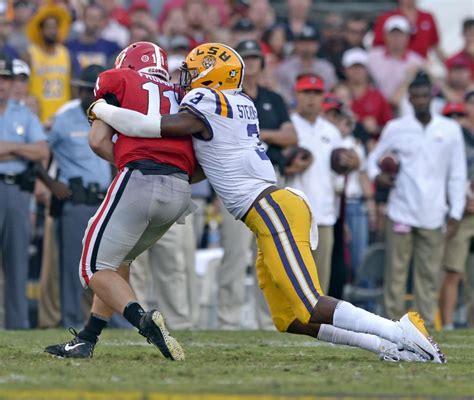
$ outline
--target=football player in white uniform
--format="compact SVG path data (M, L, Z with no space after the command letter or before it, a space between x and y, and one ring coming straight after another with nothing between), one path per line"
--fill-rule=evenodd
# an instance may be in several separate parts
M320 288L311 249L316 239L312 227L312 213L303 193L288 189L276 189L274 171L259 140L258 116L252 100L241 91L245 65L238 53L228 46L217 43L199 45L189 53L182 68L180 85L188 92L180 104L180 113L173 115L146 115L107 104L103 99L90 106L89 118L100 119L125 135L148 137L186 136L192 134L196 156L211 184L229 212L237 219L241 219L257 236L258 252L256 267L259 284L269 305L274 323L279 331L313 336L323 341L359 347L376 353L384 360L428 361L444 363L446 358L426 330L423 322L416 313L408 313L399 321L391 321L324 294Z

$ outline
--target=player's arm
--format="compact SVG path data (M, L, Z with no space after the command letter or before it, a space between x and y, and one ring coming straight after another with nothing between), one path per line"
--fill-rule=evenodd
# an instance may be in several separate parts
M114 162L114 151L113 153L114 145L112 139L114 131L109 125L100 120L94 120L89 135L89 144L91 148L97 155L113 164Z
M147 138L172 137L178 137L187 136L195 134L201 134L206 137L207 128L204 123L196 116L186 111L181 112L177 114L163 116L157 115L146 115L139 112L114 106L109 104L102 100L94 103L88 110L88 117L93 120L100 119L112 127L119 132L127 136Z
M287 121L282 124L279 129L273 130L266 129L260 131L260 139L264 142L268 144L272 144L277 145L282 147L286 147L290 146L297 145L298 140L296 132L291 122Z

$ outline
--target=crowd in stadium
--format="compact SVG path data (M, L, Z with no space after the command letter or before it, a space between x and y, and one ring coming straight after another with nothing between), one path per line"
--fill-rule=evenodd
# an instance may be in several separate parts
M81 256L83 235L89 219L95 214L116 171L89 149L86 109L94 99L93 89L100 72L112 67L119 52L129 44L141 41L155 42L167 52L171 80L178 84L181 65L189 51L203 42L220 42L236 48L246 64L243 91L255 102L260 126L260 137L276 170L280 187L290 186L305 192L315 212L320 242L313 253L323 291L398 320L409 306L419 312L428 325L450 330L457 326L474 326L474 15L462 21L463 49L456 54L445 54L441 48L436 20L431 14L417 8L416 0L399 0L398 7L375 17L359 13L329 13L312 20L312 0L287 0L284 15L278 15L269 0L76 0L36 1L14 0L0 3L0 254L1 273L0 326L16 329L83 326L92 295L81 287L77 271ZM131 283L141 303L162 311L172 329L218 328L223 329L261 328L275 329L264 300L254 281L255 242L250 231L224 209L206 181L193 185L193 199L199 208L181 224L175 224L162 239L132 262ZM348 174L333 167L334 151L341 148L354 150L343 155ZM218 258L206 263L195 255L204 249ZM430 53L442 67L442 73L434 73L427 58ZM114 317L112 326L127 327L125 319ZM253 322L248 323L248 304Z

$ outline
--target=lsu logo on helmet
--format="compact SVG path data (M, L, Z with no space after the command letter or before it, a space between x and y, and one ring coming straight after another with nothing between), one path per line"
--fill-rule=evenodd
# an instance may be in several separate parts
M241 90L244 73L244 62L238 53L230 47L219 43L207 43L194 48L188 55L181 69L180 85L186 90L202 87L223 90L230 89Z

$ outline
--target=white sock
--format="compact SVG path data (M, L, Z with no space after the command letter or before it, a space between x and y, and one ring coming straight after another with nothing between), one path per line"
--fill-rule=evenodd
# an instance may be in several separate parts
M330 325L322 324L320 327L317 338L323 341L341 345L346 345L360 348L378 354L380 351L381 339L374 335L350 331L338 328Z
M333 326L346 330L375 335L388 340L394 343L398 343L401 339L403 333L401 328L393 321L379 316L357 307L345 301L340 301L336 307L333 318Z

